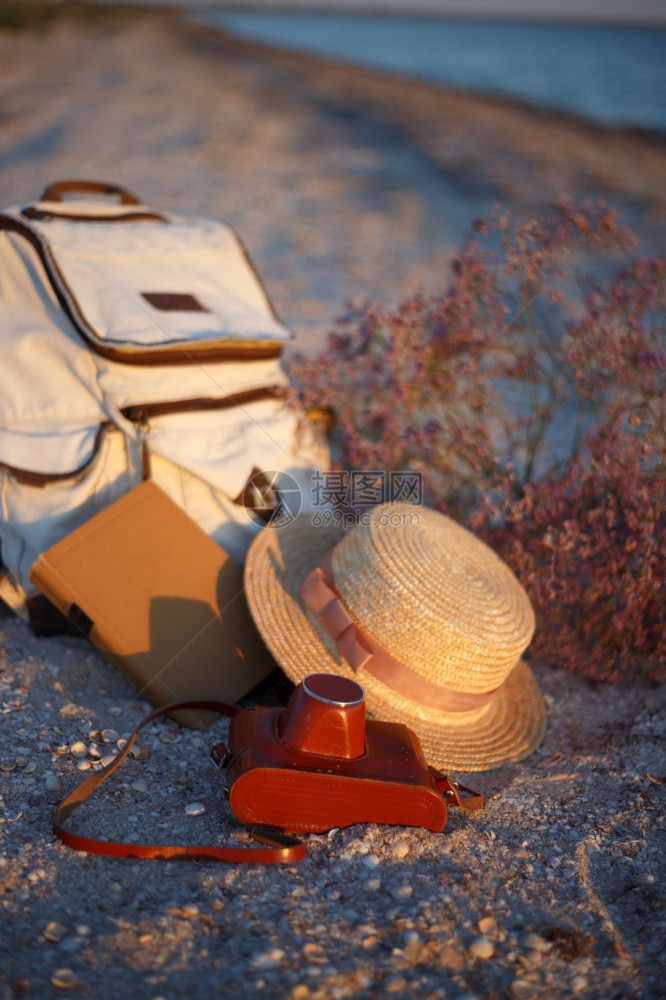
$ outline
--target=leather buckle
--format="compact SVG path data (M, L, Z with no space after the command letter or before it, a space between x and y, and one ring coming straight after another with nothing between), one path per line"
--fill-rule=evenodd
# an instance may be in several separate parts
M210 753L210 757L215 767L220 769L225 767L228 762L230 754L225 744L221 742L212 747Z

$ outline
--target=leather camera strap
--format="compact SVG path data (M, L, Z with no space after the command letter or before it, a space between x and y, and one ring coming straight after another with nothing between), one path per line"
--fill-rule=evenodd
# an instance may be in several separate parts
M119 843L85 837L71 832L63 825L71 813L93 793L119 767L130 751L140 730L150 722L172 711L183 709L211 710L227 716L234 716L239 709L225 703L210 701L186 701L159 708L147 715L136 728L119 754L111 763L89 776L62 801L55 811L53 819L53 833L67 846L85 852L116 857L129 857L147 859L206 859L232 863L279 863L299 861L305 856L305 845L295 837L271 829L257 828L247 828L250 835L265 846L260 848L141 844Z

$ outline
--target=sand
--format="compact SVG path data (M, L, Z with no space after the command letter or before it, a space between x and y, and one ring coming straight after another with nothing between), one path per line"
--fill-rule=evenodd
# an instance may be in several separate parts
M664 874L663 790L666 779L662 690L643 683L621 688L592 685L550 663L532 664L548 701L549 726L543 746L526 762L462 779L486 795L486 809L472 816L452 811L442 834L369 825L307 838L307 859L299 864L263 868L113 860L79 854L53 840L50 823L54 804L82 778L72 746L107 726L126 736L147 708L120 673L81 637L37 638L5 609L0 614L0 792L4 809L0 826L0 984L2 1000L60 996L156 998L207 997L214 992L273 998L472 997L630 998L663 996ZM661 247L666 217L666 146L642 134L601 130L579 121L231 41L163 12L61 19L50 31L0 32L0 186L5 205L30 202L55 178L86 177L121 183L158 209L225 218L239 231L282 318L295 330L297 347L316 349L348 299L392 300L445 282L447 261L470 223L499 201L522 218L543 212L559 194L606 199L633 226L646 253ZM244 837L221 793L221 779L206 762L209 746L224 736L224 722L201 734L161 721L139 739L142 749L70 823L91 836L179 843L236 843ZM279 700L286 692L276 677L261 697Z

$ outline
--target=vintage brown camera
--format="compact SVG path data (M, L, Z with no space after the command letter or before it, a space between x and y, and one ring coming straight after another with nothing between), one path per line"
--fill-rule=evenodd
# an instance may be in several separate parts
M231 720L227 747L219 743L210 753L216 763L226 769L227 791L232 812L245 823L292 832L318 832L365 822L413 826L438 831L444 827L447 814L445 799L468 808L479 808L480 797L461 800L457 784L429 769L416 736L405 725L366 719L364 691L356 682L333 674L312 673L299 684L285 708L258 707L238 712Z

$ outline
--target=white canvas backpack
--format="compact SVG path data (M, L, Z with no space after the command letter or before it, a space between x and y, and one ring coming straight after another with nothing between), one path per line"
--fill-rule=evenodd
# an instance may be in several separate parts
M95 182L65 181L50 185L36 204L9 208L0 213L0 492L1 598L25 616L35 589L27 574L38 554L149 476L234 558L242 562L251 539L289 491L291 505L308 505L313 470L326 464L326 452L300 430L301 416L287 401L288 388L279 355L292 334L279 322L240 240L228 225L204 218L187 218L155 212L120 187Z

